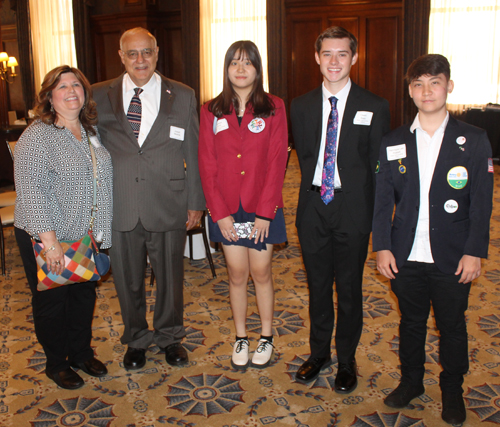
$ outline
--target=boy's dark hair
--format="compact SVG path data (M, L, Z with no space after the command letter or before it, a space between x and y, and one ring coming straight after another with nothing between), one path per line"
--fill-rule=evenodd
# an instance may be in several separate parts
M321 33L316 40L315 45L316 52L319 54L322 47L322 43L324 39L336 39L349 38L349 46L351 50L353 57L356 53L357 49L357 40L355 36L351 33L345 29L339 26L333 26L328 28Z
M438 54L427 54L419 57L412 62L408 68L405 78L409 85L412 81L424 75L436 76L443 73L448 81L450 80L450 64L445 56Z

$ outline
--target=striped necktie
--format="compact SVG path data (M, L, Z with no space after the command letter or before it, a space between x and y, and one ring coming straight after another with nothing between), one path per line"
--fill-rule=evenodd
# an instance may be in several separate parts
M331 105L331 112L328 120L327 127L326 142L325 147L321 191L321 197L325 204L329 204L333 200L334 196L335 160L336 162L336 147L338 128L338 121L337 98L333 96L329 98Z
M139 95L143 92L143 88L134 88L135 93L131 100L128 110L127 114L127 118L136 137L138 140L140 130L142 113L142 108L141 101Z

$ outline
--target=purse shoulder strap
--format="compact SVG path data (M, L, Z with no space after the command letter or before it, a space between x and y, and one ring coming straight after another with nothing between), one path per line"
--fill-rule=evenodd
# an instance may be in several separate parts
M91 216L89 228L89 234L92 234L95 216L97 209L97 162L95 153L94 148L87 135L88 141L92 159L93 169L93 203L91 211Z

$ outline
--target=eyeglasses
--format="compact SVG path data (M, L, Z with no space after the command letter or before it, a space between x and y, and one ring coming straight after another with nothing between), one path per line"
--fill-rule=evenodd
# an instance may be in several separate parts
M139 54L141 54L144 59L148 59L152 57L156 50L149 48L139 51L135 50L131 50L124 52L129 59L134 60L138 58Z

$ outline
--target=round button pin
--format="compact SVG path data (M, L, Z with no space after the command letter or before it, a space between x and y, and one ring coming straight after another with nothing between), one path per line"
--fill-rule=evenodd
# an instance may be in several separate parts
M462 145L466 142L466 138L463 136L461 136L457 138L456 141L458 145Z
M447 200L444 205L444 210L448 213L453 213L457 211L458 209L458 204L455 200L451 199L449 200Z
M265 121L261 118L254 118L248 125L249 130L253 133L259 133L263 131L265 127Z
M467 169L462 166L456 166L449 170L447 176L447 180L450 186L455 189L461 189L465 187L467 183L468 179Z

